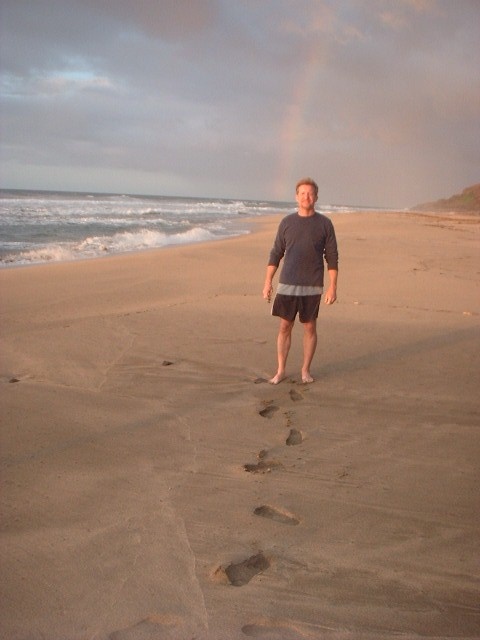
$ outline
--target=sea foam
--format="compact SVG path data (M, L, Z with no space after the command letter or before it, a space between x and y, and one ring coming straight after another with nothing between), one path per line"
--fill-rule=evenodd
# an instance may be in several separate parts
M69 261L164 247L170 245L203 242L249 233L248 217L275 214L287 214L295 210L295 202L284 203L233 199L191 198L155 196L0 190L0 266L11 266L60 261ZM328 207L327 211L345 209L338 207Z

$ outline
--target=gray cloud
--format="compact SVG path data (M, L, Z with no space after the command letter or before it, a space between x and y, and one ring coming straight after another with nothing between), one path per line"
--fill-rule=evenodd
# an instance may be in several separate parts
M280 0L231 2L227 0L115 0L3 0L1 11L1 117L3 148L1 158L2 187L57 188L276 199L291 198L292 186L298 175L314 174L322 186L321 201L384 206L405 206L448 195L480 179L480 49L480 3L468 0L371 0L367 3L302 0L297 3Z

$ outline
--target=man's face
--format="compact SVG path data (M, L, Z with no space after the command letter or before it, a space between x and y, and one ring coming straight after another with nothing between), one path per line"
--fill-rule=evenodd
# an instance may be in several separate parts
M300 208L306 211L310 211L314 209L315 202L317 201L317 196L314 187L310 185L300 185L297 192L296 197L297 202Z

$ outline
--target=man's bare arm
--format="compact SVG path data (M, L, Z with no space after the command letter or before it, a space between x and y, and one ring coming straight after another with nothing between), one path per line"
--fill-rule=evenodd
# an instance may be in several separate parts
M336 301L337 297L337 288L338 270L334 269L328 269L329 278L330 282L329 281L329 286L326 293L324 298L325 304L332 304Z

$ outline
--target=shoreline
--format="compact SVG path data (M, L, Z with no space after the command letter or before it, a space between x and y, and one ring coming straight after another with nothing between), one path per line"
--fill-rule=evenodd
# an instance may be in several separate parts
M257 216L242 216L241 220L232 221L232 228L242 225L246 220L248 224L247 231L224 237L213 239L174 244L167 244L162 246L121 252L107 253L103 255L73 258L66 260L52 260L25 264L21 263L4 264L0 265L0 271L21 268L27 268L52 264L66 264L96 260L102 260L117 257L128 256L158 251L168 250L177 247L201 245L231 240L244 235L248 236L255 232L257 225L261 225L262 220L276 220L289 214L282 212L282 213ZM472 213L458 212L430 212L426 211L387 209L386 210L366 208L332 212L320 212L328 217L332 216L359 215L411 215L451 221L476 224L479 218Z
M261 216L243 216L241 220L232 222L232 228L240 225L247 221L249 227L247 231L230 236L225 236L212 239L173 244L168 244L157 247L153 247L128 251L111 253L107 252L103 255L74 258L67 260L53 260L24 264L5 264L0 267L0 271L11 269L35 267L47 265L80 263L92 261L101 261L112 258L139 255L152 252L168 250L177 248L208 244L231 240L244 236L248 236L255 232L256 224L263 218L273 218L284 217L284 213Z
M224 239L92 259L0 269L2 348L0 384L4 417L1 438L3 527L0 536L2 571L1 634L13 640L25 638L123 640L165 639L240 640L246 637L354 639L475 638L480 634L479 571L473 559L479 554L478 476L478 385L474 375L480 368L480 284L478 280L479 223L418 213L332 213L340 250L338 303L319 312L319 345L312 368L314 384L300 384L301 327L295 326L286 380L275 386L261 382L274 371L277 323L261 295L267 259L281 214L255 218L251 234Z

